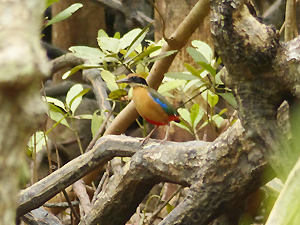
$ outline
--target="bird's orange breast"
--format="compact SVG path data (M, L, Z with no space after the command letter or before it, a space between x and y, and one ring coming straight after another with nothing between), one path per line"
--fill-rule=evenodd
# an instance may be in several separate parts
M170 117L161 106L152 99L149 94L147 89L143 87L134 87L133 89L132 98L134 102L134 104L139 114L148 121L153 124L158 125L164 125L168 123L170 121L169 118Z

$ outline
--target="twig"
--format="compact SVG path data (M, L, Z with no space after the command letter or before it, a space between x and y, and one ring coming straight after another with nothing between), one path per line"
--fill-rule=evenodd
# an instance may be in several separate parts
M294 38L294 33L295 15L294 10L295 12L295 0L287 0L286 6L285 21L285 30L284 39L286 43Z
M69 203L67 202L59 202L57 203L47 203L43 204L44 207L51 208L65 208L69 207ZM75 201L71 201L71 203L73 206L77 206L81 203L77 200Z
M171 39L167 38L165 34L165 21L161 13L158 9L153 1L154 0L148 0L149 2L157 12L159 16L160 20L162 24L162 35L164 40L170 45L170 43Z
M92 206L90 202L89 196L88 196L86 188L84 182L82 180L78 180L72 185L73 189L77 196L80 202L80 206L81 205L84 212L84 214L86 214L91 210Z
M89 144L86 150L84 151L86 152L90 151L93 147L98 139L99 139L105 128L110 118L113 113L114 109L116 105L116 104L114 101L113 104L111 111L108 114L106 118L103 122L98 130L92 140Z
M173 194L172 196L161 205L160 206L153 214L149 220L148 225L154 224L153 223L157 217L158 215L161 211L170 201L170 200L182 190L182 189L181 185Z
M102 177L97 188L95 192L91 203L94 204L96 202L98 194L102 191L104 184L104 183L107 179L109 176L110 175L106 172L105 172Z
M71 202L67 193L65 190L62 190L63 193L67 201L72 213L73 213L74 216L77 221L80 221L80 218L74 207Z

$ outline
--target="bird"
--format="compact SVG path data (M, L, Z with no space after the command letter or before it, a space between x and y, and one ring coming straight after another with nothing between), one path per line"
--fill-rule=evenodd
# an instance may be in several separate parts
M136 109L140 116L150 123L155 125L154 129L145 137L141 144L141 145L145 145L149 141L150 137L157 127L167 125L167 129L165 137L161 142L162 143L166 141L168 136L171 121L180 122L180 118L178 113L176 109L159 93L155 90L153 88L149 87L145 79L139 74L131 73L126 78L122 79L116 81L116 83L127 83L133 88L132 95L132 99L134 103Z

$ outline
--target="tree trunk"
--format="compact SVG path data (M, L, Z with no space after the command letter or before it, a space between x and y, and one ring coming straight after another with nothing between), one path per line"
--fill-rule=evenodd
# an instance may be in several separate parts
M53 24L52 33L52 41L55 46L62 48L67 50L69 47L79 45L94 47L98 46L97 42L98 30L101 29L105 29L105 20L104 7L89 0L64 0L53 4L52 8L52 12L53 16L56 15L71 5L75 3L82 3L83 7L78 10L69 18L58 23Z
M15 220L15 212L17 204L18 188L21 173L26 175L25 156L26 146L29 138L38 127L42 124L46 110L45 105L40 97L38 86L42 75L46 74L50 68L46 61L46 56L41 47L40 40L40 33L42 14L44 7L43 1L35 0L30 1L24 0L13 0L9 1L3 0L0 3L0 31L1 35L0 40L0 114L1 121L0 138L0 169L1 173L0 180L0 224L13 224Z

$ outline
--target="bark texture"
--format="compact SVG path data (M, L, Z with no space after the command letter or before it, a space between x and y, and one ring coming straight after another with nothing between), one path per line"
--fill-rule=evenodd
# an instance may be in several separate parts
M30 137L39 127L44 121L45 117L46 107L39 94L39 86L42 76L49 72L50 68L46 61L46 56L41 47L40 40L40 32L43 8L42 1L34 0L30 1L24 0L18 0L6 1L0 1L0 90L0 115L1 119L0 140L0 224L13 224L15 220L15 212L17 205L17 197L20 174L27 174L25 163L25 151L27 143Z
M25 214L30 210L38 207L59 192L108 160L116 156L132 156L131 160L124 166L119 175L110 178L108 185L100 192L94 205L91 209L81 220L80 225L90 225L95 224L112 225L125 224L135 211L137 206L153 186L160 182L168 182L182 185L190 188L186 197L160 224L204 225L208 224L223 213L228 211L252 192L274 176L268 165L266 159L278 175L284 180L300 154L293 149L291 144L281 140L286 138L277 123L278 109L283 101L287 99L293 116L293 110L300 97L299 81L300 37L286 43L281 43L275 30L266 25L261 23L252 16L242 0L210 0L211 23L216 49L228 71L223 76L224 83L233 90L237 101L240 120L213 142L205 142L167 143L163 145L152 145L141 148L139 141L133 138L112 136L102 137L95 145L93 149L69 163L49 176L21 192L19 198L18 216ZM200 0L189 16L181 25L179 31L183 31L184 24L188 24L192 27L197 27L195 20L197 14L197 7L202 4L207 7L208 1ZM174 37L163 49L179 49L184 45L185 37L175 33ZM149 79L150 85L155 85L153 75ZM166 62L170 63L173 59L166 59L156 63ZM113 132L122 132L122 128L118 127ZM292 130L297 130L297 126L291 124ZM129 118L123 118L127 124ZM154 66L152 74L158 67ZM162 72L166 65L162 65Z

